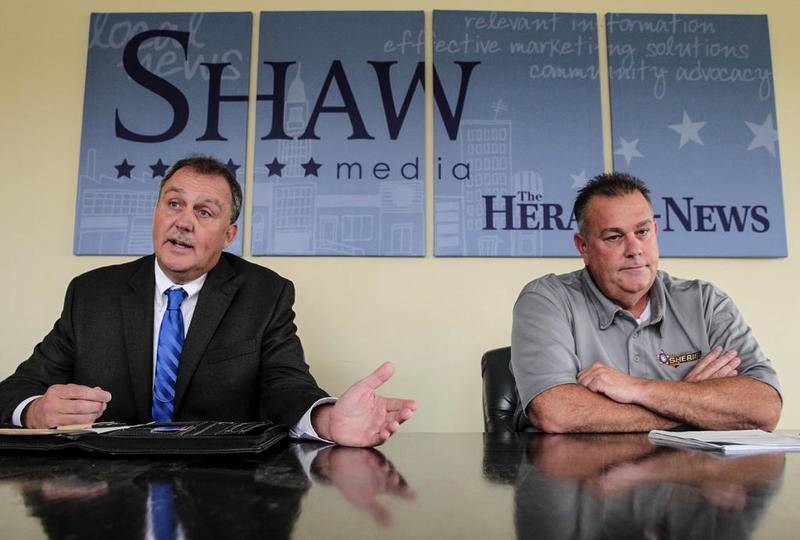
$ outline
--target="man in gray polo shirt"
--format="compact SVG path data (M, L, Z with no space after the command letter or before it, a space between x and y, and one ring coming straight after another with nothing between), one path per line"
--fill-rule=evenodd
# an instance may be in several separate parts
M708 282L675 278L658 269L657 226L645 183L627 174L615 173L598 176L584 186L575 200L575 214L579 229L573 240L585 263L585 269L558 276L551 274L530 282L522 291L514 307L511 362L525 414L520 414L520 428L529 421L537 428L549 432L628 432L689 426L700 429L774 429L780 416L781 400L777 376L730 297Z

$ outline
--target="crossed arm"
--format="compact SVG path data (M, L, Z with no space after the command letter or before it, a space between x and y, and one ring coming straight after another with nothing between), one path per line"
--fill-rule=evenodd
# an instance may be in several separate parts
M529 420L544 431L556 433L573 432L630 432L672 428L683 425L704 429L774 429L780 414L781 402L776 390L767 384L749 377L739 376L736 370L740 361L735 351L723 352L718 346L702 359L683 381L659 381L632 377L606 365L597 363L579 372L576 384L559 385L543 392L531 401L527 409Z

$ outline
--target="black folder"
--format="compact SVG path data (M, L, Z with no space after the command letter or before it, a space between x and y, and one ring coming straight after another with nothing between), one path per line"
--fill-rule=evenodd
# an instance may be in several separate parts
M288 439L288 427L268 422L193 421L188 422L152 423L118 429L98 434L90 430L53 430L40 434L0 434L0 450L51 452L76 449L90 452L113 455L204 455L227 454L260 454Z

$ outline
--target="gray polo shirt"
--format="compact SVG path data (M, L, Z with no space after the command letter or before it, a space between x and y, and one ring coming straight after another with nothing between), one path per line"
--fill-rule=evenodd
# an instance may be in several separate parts
M701 358L717 345L726 350L736 349L741 359L738 373L765 382L780 392L777 376L733 301L713 284L703 281L674 278L662 271L658 272L650 294L651 317L640 326L632 315L607 298L597 287L586 268L562 275L549 274L531 282L522 291L514 307L511 352L511 363L524 411L533 398L551 387L576 382L576 373L596 362L601 362L638 378L681 381Z

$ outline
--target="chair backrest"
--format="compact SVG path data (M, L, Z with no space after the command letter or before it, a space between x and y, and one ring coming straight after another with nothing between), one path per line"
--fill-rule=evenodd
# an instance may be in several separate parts
M481 358L481 368L483 383L483 408L484 428L485 432L516 431L515 414L519 406L519 400L515 382L510 366L510 346L487 351Z

